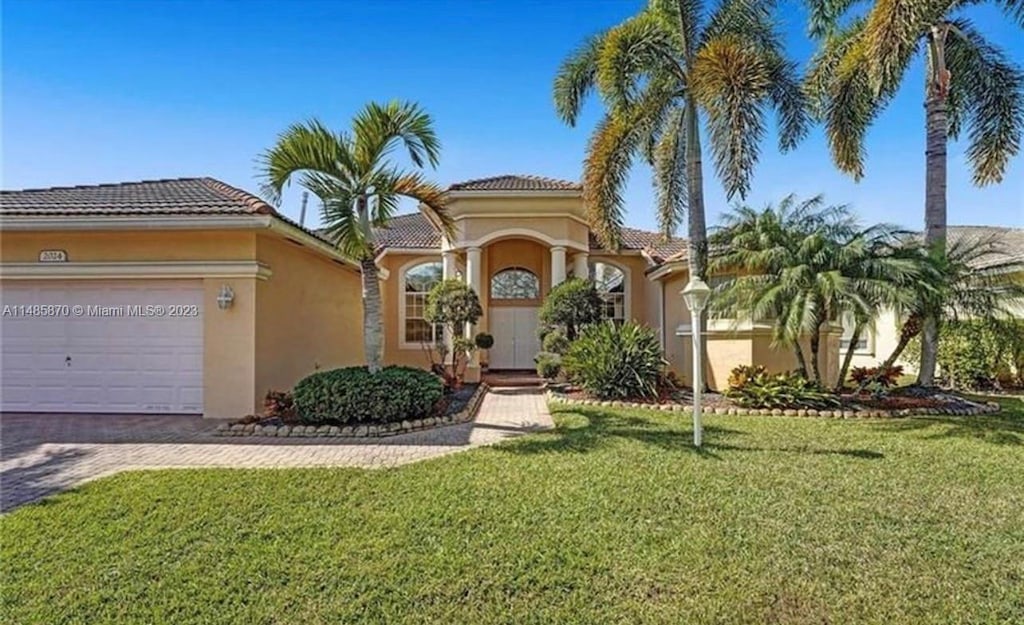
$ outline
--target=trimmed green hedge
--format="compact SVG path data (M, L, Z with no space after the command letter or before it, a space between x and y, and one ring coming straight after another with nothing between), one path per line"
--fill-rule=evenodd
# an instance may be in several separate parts
M385 423L422 418L433 415L443 395L443 383L438 377L424 370L407 367L389 366L372 375L366 367L351 367L319 372L305 378L298 383L293 392L295 404L302 422L310 425L329 424L352 424L372 422Z

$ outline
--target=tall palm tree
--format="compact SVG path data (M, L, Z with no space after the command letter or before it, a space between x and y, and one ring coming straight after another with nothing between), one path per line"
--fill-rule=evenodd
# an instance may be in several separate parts
M707 241L704 199L701 131L706 130L715 169L729 197L746 195L765 131L767 111L774 109L778 116L780 149L791 150L806 133L808 118L795 64L785 57L782 40L773 20L774 0L723 0L712 8L700 0L650 0L648 6L634 17L590 39L564 61L554 81L554 99L558 114L568 125L575 125L585 99L595 90L607 108L590 141L584 165L584 200L589 219L603 245L616 249L623 218L622 191L632 164L640 155L652 166L660 230L667 236L673 234L687 210L689 223L688 259L690 275L706 278Z
M847 311L860 320L873 318L882 304L892 305L905 299L905 287L919 275L917 259L899 253L900 231L886 224L861 229L846 206L825 206L821 196L799 202L791 194L774 207L757 210L742 205L724 217L724 225L713 234L711 268L717 272L737 272L737 276L719 287L717 296L713 300L715 310L734 318L771 319L774 343L791 347L803 376L825 385L819 364L821 329ZM809 337L810 371L801 344L804 336Z
M896 92L914 58L923 54L926 65L925 103L926 123L925 242L939 256L946 249L946 217L947 143L967 129L967 156L977 186L1001 182L1009 160L1019 152L1024 121L1024 73L987 39L963 13L983 0L876 0L863 11L853 11L856 0L809 0L812 33L821 39L821 49L812 60L807 83L816 115L824 121L832 156L838 167L858 179L863 175L864 139L867 129ZM938 341L938 320L930 316L923 319L922 355L918 383L927 387L933 385ZM1019 0L994 0L1014 22L1024 27L1024 3Z
M381 297L375 255L374 229L386 226L397 211L401 197L414 199L433 222L444 230L451 230L451 221L446 212L446 194L439 186L425 180L420 172L403 171L387 159L396 147L403 146L415 168L437 165L440 148L430 116L414 103L392 101L386 104L370 103L354 117L351 133L332 131L316 119L291 126L278 137L277 143L260 157L264 194L275 204L280 204L282 189L294 179L321 200L324 232L343 254L359 262L362 278L364 351L370 372L380 371L383 337Z

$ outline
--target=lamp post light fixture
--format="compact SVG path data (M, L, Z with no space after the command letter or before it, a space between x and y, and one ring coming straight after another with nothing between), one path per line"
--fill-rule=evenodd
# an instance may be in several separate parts
M711 288L699 278L692 277L681 293L691 314L692 341L693 353L693 411L694 443L695 447L700 448L702 444L702 407L703 373L704 366L703 357L701 327L702 314L711 296Z

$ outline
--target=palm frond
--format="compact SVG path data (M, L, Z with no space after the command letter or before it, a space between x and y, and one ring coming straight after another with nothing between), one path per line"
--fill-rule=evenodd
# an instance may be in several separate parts
M598 55L604 43L605 34L602 33L589 38L562 63L556 75L553 88L555 108L560 119L570 126L575 126L585 99L594 89Z
M681 81L684 77L677 63L680 42L677 36L665 27L664 21L648 13L642 13L607 31L597 59L596 85L599 92L612 109L630 107L635 103L642 90L643 80L666 72L676 74Z
M726 35L707 42L699 50L692 73L691 86L695 97L707 114L707 124L710 136L710 149L714 158L716 171L723 183L728 198L738 195L743 198L749 190L753 169L758 159L761 141L765 133L764 113L764 101L771 89L771 73L759 51L735 36Z
M373 251L372 246L366 235L368 229L361 226L359 217L354 209L355 198L347 194L341 194L333 196L322 198L321 210L322 232L325 237L334 243L343 254L351 258L360 259L372 256Z
M656 193L658 222L662 234L667 237L673 235L683 219L687 203L686 136L686 128L684 122L685 111L683 107L675 107L669 113L659 140L653 154L654 185Z
M898 86L915 52L932 26L939 24L950 7L950 0L876 0L867 16L864 28L864 42L869 84L876 95L893 90Z
M439 159L440 143L433 128L432 118L417 103L392 101L384 105L372 102L356 115L353 121L355 139L354 152L357 161L365 172L369 172L375 164L379 163L396 142L401 144L406 150L410 159L418 167L423 167L427 164L435 168Z
M624 216L622 192L627 181L630 168L638 148L638 133L631 117L621 114L605 115L599 124L589 144L584 165L583 199L589 222L600 242L609 249L618 249L620 242L620 234Z
M318 120L312 119L304 123L294 124L280 134L275 145L258 157L262 180L261 191L272 204L279 205L282 191L294 175L303 172L311 172L313 180L320 181L326 188L329 179L344 185L354 173L349 139L344 135L334 133ZM317 193L322 199L332 193L325 188Z
M983 185L1001 182L1009 160L1019 152L1024 124L1024 73L993 45L967 19L955 22L955 34L946 43L947 66L951 76L948 103L951 136L957 137L965 125L968 131L967 159L972 164L974 184Z
M418 173L406 173L397 177L392 188L394 194L416 200L419 204L420 210L426 213L433 223L437 224L445 236L452 237L454 228L454 223L447 209L449 198L447 192L442 188L434 183L427 181Z

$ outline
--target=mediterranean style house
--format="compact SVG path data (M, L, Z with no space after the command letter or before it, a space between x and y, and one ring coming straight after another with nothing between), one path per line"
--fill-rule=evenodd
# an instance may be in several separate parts
M287 389L315 370L363 363L361 289L358 265L342 255L323 236L292 221L254 195L207 177L3 192L0 199L0 325L2 331L0 412L189 413L228 419L259 410L267 389ZM690 378L692 326L680 293L688 280L684 241L626 227L621 250L604 250L590 233L578 183L533 176L505 175L453 184L449 189L455 232L449 240L421 213L400 216L376 233L384 309L385 363L428 367L424 346L435 342L438 330L423 318L425 294L435 282L448 276L464 280L478 293L485 313L471 333L490 332L496 341L490 351L474 355L466 376L476 380L483 365L495 370L533 369L538 346L537 309L551 288L571 276L590 276L601 290L608 319L634 319L657 330L669 365L684 381ZM714 319L708 327L709 376L712 387L722 387L733 366L756 363L781 372L796 365L791 351L772 347L768 326ZM821 371L836 376L842 327L824 329ZM865 342L865 352L884 347L880 330Z

